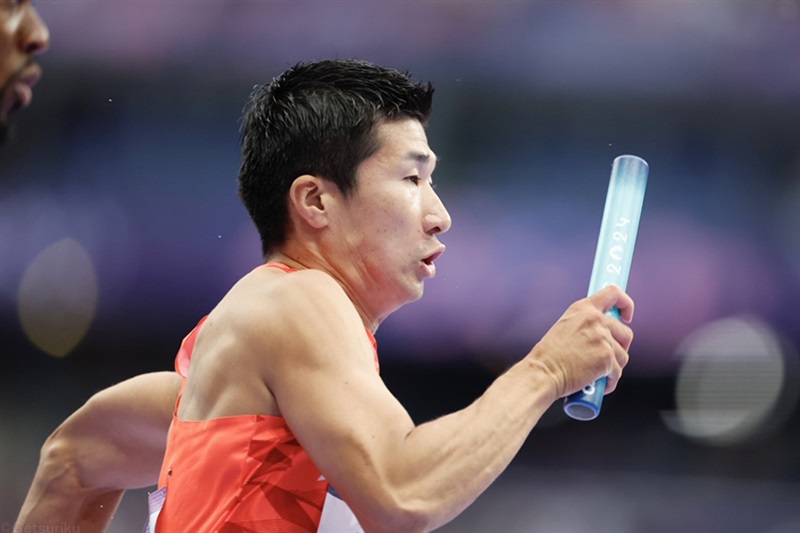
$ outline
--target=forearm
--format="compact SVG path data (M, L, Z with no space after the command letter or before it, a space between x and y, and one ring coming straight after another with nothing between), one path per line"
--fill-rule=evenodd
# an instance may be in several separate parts
M62 442L57 430L48 440L43 447L38 468L15 525L14 531L62 529L71 526L74 530L84 532L105 532L124 494L123 490L90 489L81 482L80 475L73 452L68 443Z
M616 382L628 360L627 350L632 339L632 331L619 322L604 315L604 311L616 305L623 309L625 321L632 318L633 302L616 287L610 287L592 297L575 303L523 360L495 382L484 395L466 409L428 424L414 428L407 436L399 462L389 462L398 466L394 471L404 498L413 498L414 506L422 509L422 516L430 520L426 526L434 528L452 519L474 500L506 467L522 445L529 432L553 402L602 376L609 376L609 383Z
M418 518L421 530L434 529L452 520L476 499L505 469L522 446L531 430L556 398L554 387L543 371L526 359L513 367L494 382L480 398L464 409L414 428L406 437L399 450L388 464L390 469L385 480L400 506Z
M59 495L50 492L41 494L35 499L26 499L13 531L48 531L71 530L92 533L104 533L109 526L124 494L124 490L108 491L94 497L76 498L74 494ZM81 505L76 509L75 504Z
M140 488L156 484L166 444L167 434L181 379L172 371L141 375L108 388L96 394L62 423L48 438L41 450L39 465L18 519L18 526L24 531L23 525L56 526L75 525L82 532L105 531L126 489Z
M102 493L93 498L89 499L83 506L79 516L79 532L99 533L103 533L107 530L120 503L124 494L125 490L111 490Z

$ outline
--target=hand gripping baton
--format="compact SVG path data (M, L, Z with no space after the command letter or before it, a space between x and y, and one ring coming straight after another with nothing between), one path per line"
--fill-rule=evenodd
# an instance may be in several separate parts
M588 292L589 296L612 284L626 290L645 192L649 169L648 164L642 159L633 155L620 155L613 162L610 180ZM606 385L606 378L603 377L566 398L563 407L567 415L576 420L591 420L599 416ZM609 316L620 319L619 310L615 307L605 313Z

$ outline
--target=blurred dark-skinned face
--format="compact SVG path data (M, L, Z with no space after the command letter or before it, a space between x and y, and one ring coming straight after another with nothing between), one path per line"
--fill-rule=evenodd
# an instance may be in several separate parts
M29 0L0 0L0 143L4 139L9 115L15 110L28 106L32 100L32 89L41 76L42 71L35 59L36 55L46 50L49 44L49 30Z

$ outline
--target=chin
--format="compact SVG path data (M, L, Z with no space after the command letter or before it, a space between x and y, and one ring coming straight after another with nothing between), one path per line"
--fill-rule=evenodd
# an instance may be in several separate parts
M396 294L396 303L395 310L399 309L411 303L413 303L421 299L423 295L423 287L421 285L409 286L404 287L404 292Z
M423 297L424 293L424 286L421 282L418 285L412 288L409 292L409 303L415 302L419 300Z

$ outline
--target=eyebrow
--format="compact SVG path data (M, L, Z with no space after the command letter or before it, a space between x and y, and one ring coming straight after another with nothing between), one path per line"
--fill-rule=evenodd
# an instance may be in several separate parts
M433 161L436 165L440 161L439 157L432 153L427 153L412 151L406 154L406 158L422 163L426 163L430 162L433 155Z

